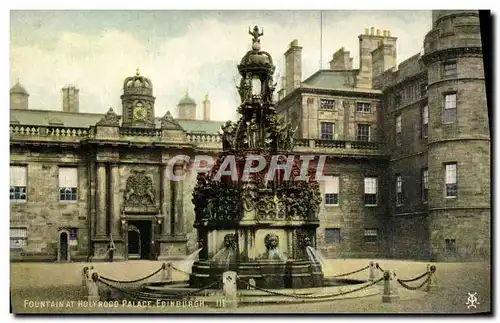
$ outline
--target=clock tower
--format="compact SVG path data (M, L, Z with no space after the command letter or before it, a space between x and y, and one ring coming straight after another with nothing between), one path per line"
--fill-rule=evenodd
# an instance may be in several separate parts
M140 75L138 68L135 75L125 79L123 86L123 95L121 96L123 113L122 126L127 127L155 127L154 120L154 104L155 98L153 95L153 89L151 80Z

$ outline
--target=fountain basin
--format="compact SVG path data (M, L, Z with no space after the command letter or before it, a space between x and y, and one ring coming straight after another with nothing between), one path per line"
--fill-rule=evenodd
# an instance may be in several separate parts
M222 283L221 279L223 272L230 270L237 272L239 279L238 284L238 288L247 288L245 282L248 283L253 279L256 287L275 289L320 287L324 286L324 282L323 275L320 264L307 260L293 260L283 261L269 260L241 261L236 263L220 264L209 261L200 260L194 263L192 269L192 274L190 275L189 286L193 288L201 288L215 281L220 281L218 288L222 288Z

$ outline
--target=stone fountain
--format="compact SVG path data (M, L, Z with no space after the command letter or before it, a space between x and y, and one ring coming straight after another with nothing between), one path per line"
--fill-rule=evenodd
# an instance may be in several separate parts
M221 129L223 150L210 171L198 174L197 182L193 195L196 216L194 226L197 230L200 249L199 260L194 263L189 282L190 288L200 288L220 279L224 271L236 271L240 280L254 281L257 286L268 288L302 288L323 286L323 272L320 264L308 256L307 248L316 246L316 230L319 225L318 214L321 197L318 183L314 179L314 168L301 169L300 157L292 154L295 129L279 119L273 103L273 94L276 85L273 79L275 69L271 55L261 49L260 38L263 34L257 26L249 32L252 37L252 49L244 55L238 67L241 79L238 89L241 101L238 111L241 116L237 122L228 121ZM268 172L273 163L288 166L273 172ZM309 179L299 180L307 175Z

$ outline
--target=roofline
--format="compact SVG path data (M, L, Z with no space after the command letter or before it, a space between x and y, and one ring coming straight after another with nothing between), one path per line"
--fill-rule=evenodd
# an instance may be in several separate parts
M318 74L319 74L322 72L354 72L359 71L359 69L337 70L339 69L337 69L319 69L303 81L300 83L304 83L306 82Z

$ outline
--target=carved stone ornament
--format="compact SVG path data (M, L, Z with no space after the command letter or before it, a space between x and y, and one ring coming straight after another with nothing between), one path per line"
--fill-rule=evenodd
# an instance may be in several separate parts
M182 130L182 128L178 121L174 119L170 112L171 111L167 111L165 115L160 119L161 123L161 129L174 130Z
M119 126L121 117L115 113L113 109L110 107L108 111L103 117L103 118L96 123L96 125L105 126Z
M132 171L135 173L127 179L126 190L124 195L124 199L125 205L130 206L149 206L154 205L155 201L153 182L150 176L146 175L144 171Z
M342 104L343 104L344 109L348 109L350 106L350 101L346 99L344 99Z

